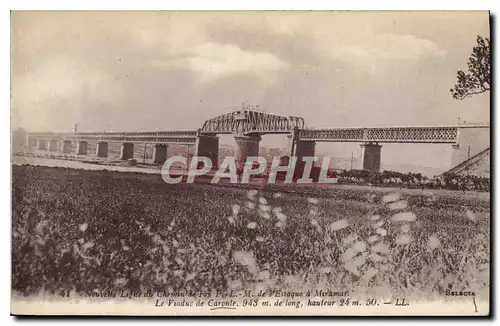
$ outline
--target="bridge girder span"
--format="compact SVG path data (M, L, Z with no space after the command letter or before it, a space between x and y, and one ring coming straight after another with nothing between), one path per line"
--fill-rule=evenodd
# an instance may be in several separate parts
M219 116L205 121L200 131L202 134L234 134L238 135L261 134L286 134L290 133L296 128L305 128L304 118L299 117L278 115L252 110L241 110Z
M424 127L399 127L377 128L339 128L317 129L302 129L298 131L298 139L319 142L366 142L395 143L447 143L456 144L459 140L459 128L455 126L445 126L431 127L428 126Z
M191 144L195 144L198 133L195 131L156 131L154 132L109 132L105 133L95 132L67 133L33 133L29 134L29 138L40 139L53 139L63 141L67 140L72 141L108 142L150 143Z

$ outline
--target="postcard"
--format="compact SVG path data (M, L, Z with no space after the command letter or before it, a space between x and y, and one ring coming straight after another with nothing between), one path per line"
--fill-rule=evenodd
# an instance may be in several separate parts
M491 212L490 147L490 13L486 11L199 11L12 11L11 16L12 254L11 315L198 316L484 316L490 315Z

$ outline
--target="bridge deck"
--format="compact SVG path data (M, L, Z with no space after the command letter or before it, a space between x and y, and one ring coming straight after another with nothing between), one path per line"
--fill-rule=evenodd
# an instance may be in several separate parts
M322 142L359 142L398 143L444 143L455 144L459 142L460 128L490 128L489 124L469 124L468 125L438 126L383 127L365 128L335 128L313 129L298 129L296 140ZM79 141L104 142L160 143L195 144L198 134L234 133L230 128L221 133L216 127L213 131L208 130L192 131L165 131L143 132L108 132L54 133L28 133L29 137L35 139L49 139ZM293 132L288 129L291 125L285 125L282 130L277 129L272 132L265 130L259 131L251 128L246 131L263 134L270 133L280 133L289 134Z
M421 126L399 127L385 127L363 128L336 128L314 129L299 129L298 140L321 142L368 142L391 143L458 143L460 130L462 128L489 128L488 124L474 124L476 125L436 126Z
M41 139L50 139L63 140L80 141L103 142L120 142L143 143L164 143L187 144L194 144L196 141L197 131L157 131L153 132L115 132L105 133L93 132L71 133L31 133L28 135L32 138Z

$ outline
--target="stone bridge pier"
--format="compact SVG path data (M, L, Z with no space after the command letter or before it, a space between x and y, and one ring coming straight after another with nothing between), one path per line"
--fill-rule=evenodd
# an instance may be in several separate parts
M38 143L37 140L38 139L32 138L30 136L29 143L29 147L32 148L37 148Z
M37 139L37 149L40 150L46 150L46 140L42 139Z
M236 166L238 169L242 169L248 157L255 156L259 156L259 146L261 139L261 135L251 135L249 136L234 136L236 143L235 156Z
M78 141L77 144L77 155L86 155L88 150L88 142L86 141Z
M297 157L297 163L302 162L302 158L304 157L311 156L311 157L315 155L315 148L316 142L314 141L297 141L295 144L294 151L293 155Z
M211 159L213 167L218 167L219 164L218 159L219 143L219 139L217 136L205 135L198 135L196 140L194 152L195 156L203 157L207 157Z
M129 142L121 144L120 160L125 160L130 159L134 157L134 144Z
M162 165L167 159L168 144L156 144L153 150L153 163Z
M104 157L102 158L108 157L108 143L106 142L98 142L96 146L96 156L99 157Z
M365 170L376 171L380 171L381 159L381 148L382 146L377 143L368 143L360 145L362 149L362 169Z
M303 178L304 168L306 163L302 159L305 157L315 157L315 151L316 141L306 141L298 140L294 144L292 155L296 157L295 172L296 177ZM311 177L310 176L305 177Z
M58 150L59 141L55 139L50 139L48 143L48 151L53 152Z
M65 140L61 142L61 152L66 153L70 153L71 149L71 141L69 140Z

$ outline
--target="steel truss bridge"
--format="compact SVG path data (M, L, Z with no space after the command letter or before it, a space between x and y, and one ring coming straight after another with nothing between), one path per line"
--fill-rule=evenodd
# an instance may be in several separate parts
M385 127L363 128L337 128L315 129L303 129L298 131L298 139L304 141L327 142L365 142L388 143L458 143L459 137L459 130L463 126L423 126L419 127L413 126L408 127ZM467 127L479 127L474 125L467 125Z
M300 117L278 115L252 110L242 110L222 115L205 121L200 131L205 134L237 134L241 135L256 134L287 134L291 132L295 129L301 129L305 127L304 119Z
M348 142L405 143L439 143L458 144L461 128L490 128L489 124L477 124L438 126L425 126L357 128L325 128L321 129L307 128L302 117L287 116L252 110L245 109L222 115L205 121L202 127L198 130L184 131L125 132L91 132L69 133L29 133L29 137L34 139L107 142L153 143L188 144L195 144L198 136L203 135L231 134L238 135L289 134L294 134L294 140L299 141L330 142Z

